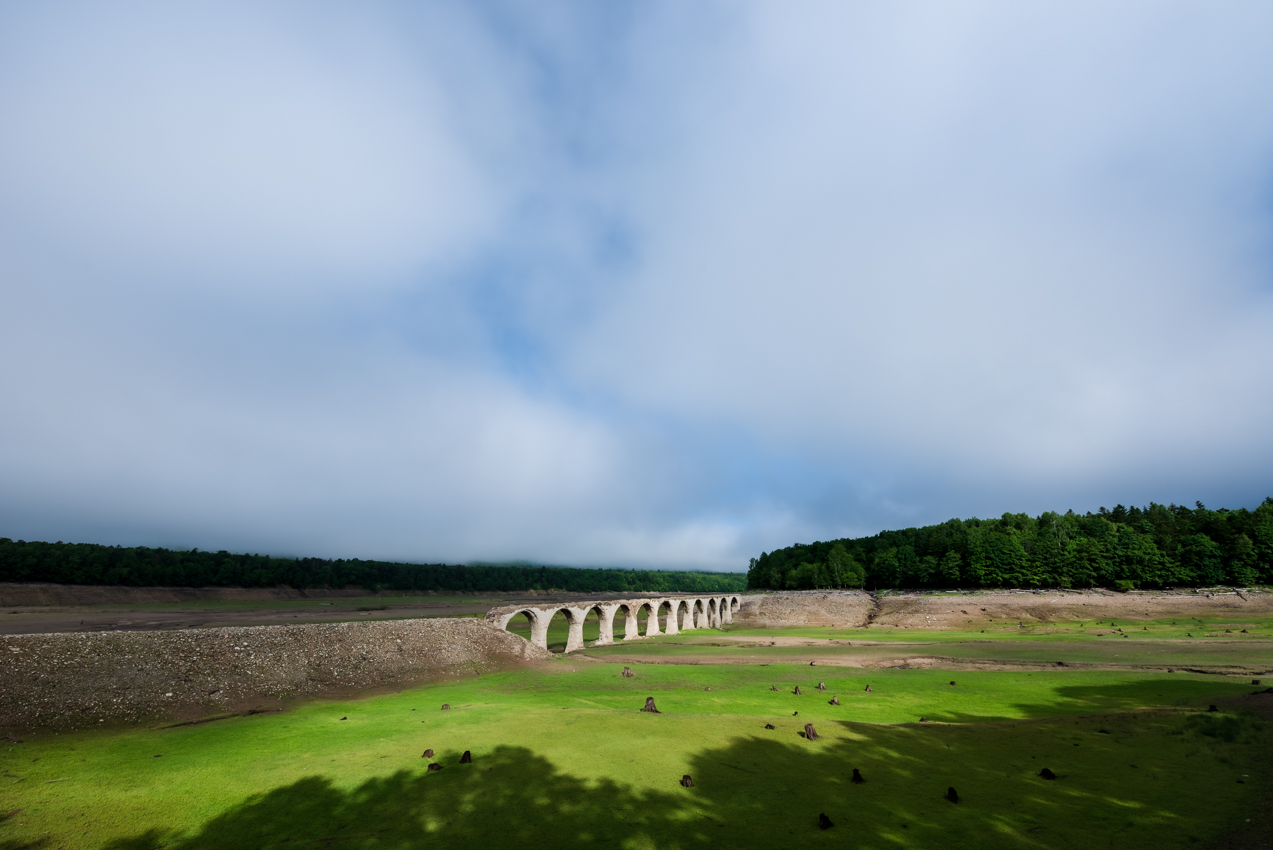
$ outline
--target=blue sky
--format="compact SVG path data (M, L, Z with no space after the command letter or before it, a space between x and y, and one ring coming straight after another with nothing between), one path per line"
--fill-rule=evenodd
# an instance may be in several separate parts
M532 3L0 4L0 536L430 561L525 559L563 564L739 569L763 549L968 516L1158 501L1251 507L1273 491L1273 58L1267 4L1137 3Z

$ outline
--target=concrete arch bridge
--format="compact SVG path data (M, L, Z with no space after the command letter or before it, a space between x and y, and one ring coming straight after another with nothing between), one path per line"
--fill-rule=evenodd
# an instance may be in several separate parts
M547 633L550 622L559 613L564 613L569 629L565 652L569 653L584 648L583 627L585 618L593 611L597 611L601 634L595 645L613 644L615 617L624 616L624 641L665 634L676 634L695 629L718 628L724 623L730 623L742 604L742 596L735 594L720 595L692 595L571 603L555 603L542 606L530 605L504 606L492 609L486 616L486 621L506 631L510 623L520 616L526 616L531 628L531 644L547 649ZM639 616L644 608L647 616L645 634L640 633Z

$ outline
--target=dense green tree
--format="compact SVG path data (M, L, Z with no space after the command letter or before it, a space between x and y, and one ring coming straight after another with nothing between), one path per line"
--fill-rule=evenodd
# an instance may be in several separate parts
M1198 502L1192 507L1151 503L1146 508L1119 506L1086 514L1045 512L1036 518L1007 512L997 519L953 519L939 525L886 531L870 537L796 545L760 555L748 572L749 588L854 586L845 579L844 557L863 567L865 585L873 588L949 586L992 587L1133 587L1210 586L1228 582L1244 586L1273 581L1273 500L1270 496L1257 509L1211 510Z

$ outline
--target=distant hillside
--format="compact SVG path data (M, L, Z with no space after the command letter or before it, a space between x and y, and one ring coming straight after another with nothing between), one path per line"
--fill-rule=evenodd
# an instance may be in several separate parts
M353 559L277 558L266 555L181 551L142 547L127 548L89 544L30 542L0 538L0 582L46 582L73 584L190 587L222 586L251 587L335 588L351 586L387 590L512 592L530 590L555 590L573 592L736 592L744 589L746 581L743 574L524 566L414 564Z
M1208 510L1199 502L1195 508L1151 503L1147 508L1122 507L1085 514L1047 512L1038 517L1006 513L998 519L953 519L939 525L885 532L869 537L794 545L753 558L747 576L749 589L850 587L883 588L964 587L1108 587L1120 589L1228 585L1245 586L1273 583L1273 498L1267 498L1256 510Z

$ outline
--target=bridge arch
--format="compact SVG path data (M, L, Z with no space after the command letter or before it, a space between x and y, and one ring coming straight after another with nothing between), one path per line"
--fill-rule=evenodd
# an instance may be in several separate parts
M675 634L696 629L716 628L733 621L733 614L740 609L742 601L738 595L723 596L672 596L616 600L584 601L570 604L552 603L545 605L515 605L492 609L486 616L487 622L505 631L521 617L525 617L530 629L530 642L542 648L547 649L547 633L551 622L559 613L566 620L568 633L564 652L573 652L584 647L583 627L586 618L593 612L597 614L599 629L596 645L614 644L615 617L624 617L623 640L635 640L666 634ZM638 618L644 613L646 617L645 629L641 629Z

